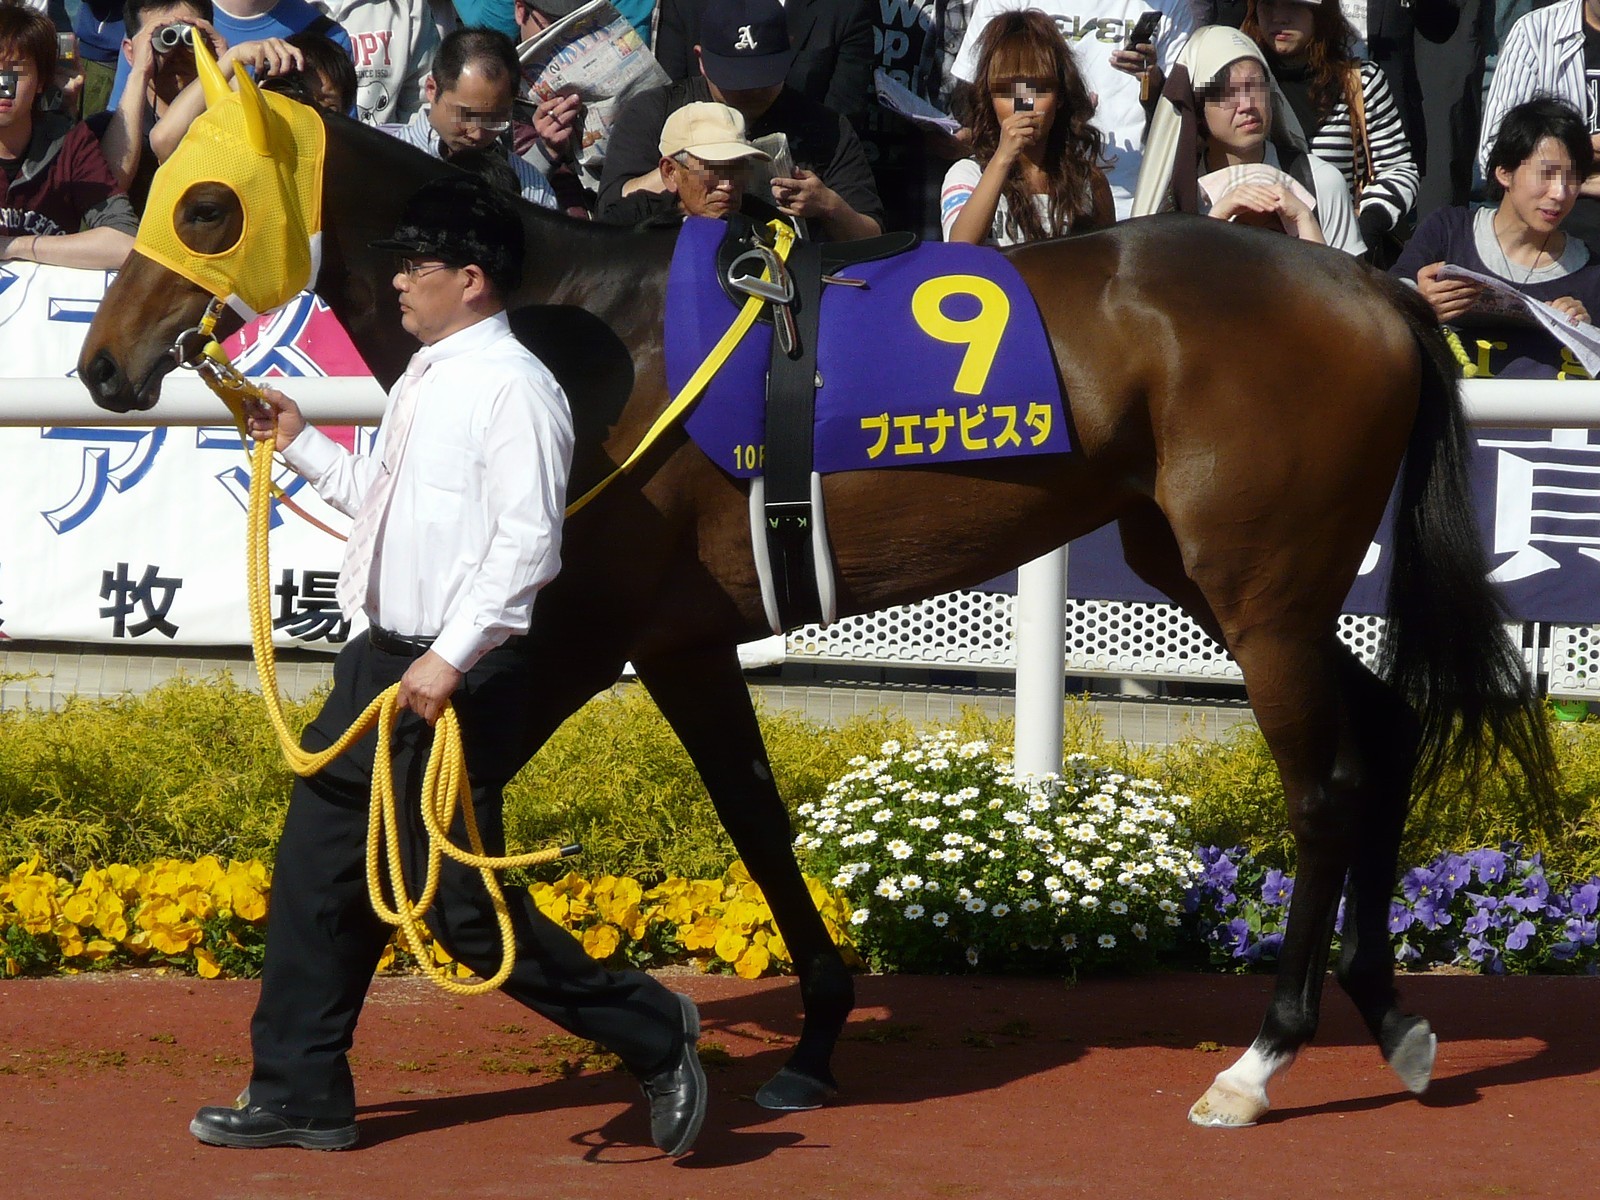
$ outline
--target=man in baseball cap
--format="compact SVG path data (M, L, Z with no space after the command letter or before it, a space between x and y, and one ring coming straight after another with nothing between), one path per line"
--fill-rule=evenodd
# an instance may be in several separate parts
M677 196L683 214L721 219L740 208L754 163L769 162L771 157L747 139L744 118L736 110L717 102L694 102L670 114L661 134L659 170L667 191Z
M794 58L783 9L777 0L708 0L701 17L699 53L704 75L723 93L759 91L783 85Z
M658 141L669 115L692 102L715 101L739 111L753 139L781 133L787 139L789 164L771 180L770 200L784 216L804 220L809 235L840 241L873 236L883 230L883 209L864 150L847 120L785 83L793 55L780 0L705 0L696 50L700 75L636 93L616 115L603 167L597 213L601 220L630 224L676 210L677 199L667 193L659 167Z

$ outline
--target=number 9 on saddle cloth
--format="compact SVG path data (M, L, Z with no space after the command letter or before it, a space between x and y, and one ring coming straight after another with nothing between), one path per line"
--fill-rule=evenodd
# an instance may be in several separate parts
M770 301L773 318L751 328L712 380L685 424L688 434L713 461L732 476L751 480L752 530L769 621L775 632L835 616L820 476L830 473L1068 451L1070 444L1054 360L1034 299L1005 255L986 247L889 239L824 247L797 241L787 262L790 279L742 280L736 297L724 288L730 265L759 273L768 260L754 244L747 223L689 218L680 235L668 283L665 354L669 389L676 394L732 324L749 293Z

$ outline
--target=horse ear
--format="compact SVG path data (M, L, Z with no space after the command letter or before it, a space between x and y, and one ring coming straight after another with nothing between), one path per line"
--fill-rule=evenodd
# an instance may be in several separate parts
M231 89L225 81L204 37L195 37L194 42L194 54L199 77L207 107L212 107L231 94Z
M269 157L272 153L271 139L267 123L267 107L259 90L241 64L235 73L248 142L254 152Z

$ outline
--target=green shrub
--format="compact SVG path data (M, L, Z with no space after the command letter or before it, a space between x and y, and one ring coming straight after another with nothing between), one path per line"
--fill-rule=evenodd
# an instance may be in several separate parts
M214 856L271 861L291 781L257 695L221 676L207 679L178 678L143 696L70 703L63 711L0 711L0 859L16 862L37 854L54 867L79 872L97 864ZM506 816L511 850L576 840L586 847L580 869L592 876L719 878L736 856L686 755L642 688L627 684L597 698L566 722L508 788ZM1095 755L1109 770L1151 780L1194 801L1185 818L1198 844L1244 845L1264 863L1287 868L1294 858L1275 767L1259 733L1249 728L1217 743L1193 740L1154 751L1108 743L1089 705L1072 703L1067 710L1067 750ZM1553 836L1534 829L1514 773L1494 773L1474 795L1450 779L1416 805L1401 861L1419 863L1444 850L1462 851L1512 838L1544 851L1552 866L1583 877L1600 869L1600 721L1556 728L1561 791ZM856 755L873 756L885 740L914 741L911 723L883 713L824 728L791 713L760 714L774 776L789 809L819 801ZM960 740L1011 744L1013 723L968 711L950 727ZM297 726L309 720L319 700L288 708ZM534 875L554 879L570 863Z

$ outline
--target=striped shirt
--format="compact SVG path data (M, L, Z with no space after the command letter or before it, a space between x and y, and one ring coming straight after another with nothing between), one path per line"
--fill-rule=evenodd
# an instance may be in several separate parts
M1388 215L1390 229L1416 205L1420 176L1401 122L1400 114L1382 69L1368 59L1360 62L1365 122L1375 178L1361 190L1358 214L1377 206ZM1341 171L1354 197L1358 174L1365 174L1365 155L1354 145L1350 106L1342 96L1331 113L1309 136L1309 152Z
M1501 48L1485 106L1478 156L1479 169L1488 175L1487 160L1505 115L1513 107L1539 97L1550 96L1566 102L1588 121L1592 117L1586 104L1584 52L1583 0L1563 0L1563 2L1527 13L1514 24Z

